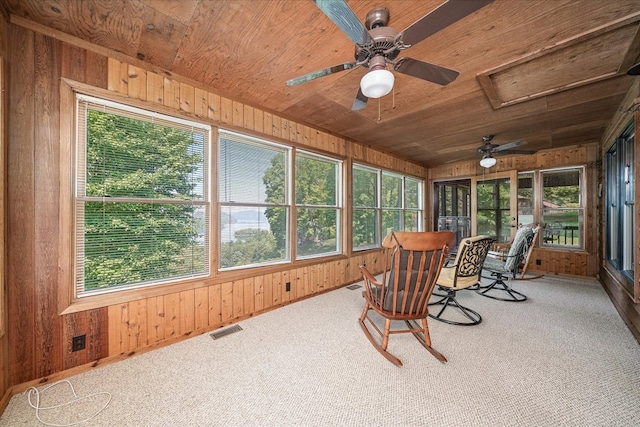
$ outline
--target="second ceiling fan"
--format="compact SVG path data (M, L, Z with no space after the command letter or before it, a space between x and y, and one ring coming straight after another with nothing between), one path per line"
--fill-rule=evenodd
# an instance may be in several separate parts
M532 150L514 149L516 147L526 144L526 141L522 140L513 141L506 144L500 145L492 143L493 135L488 135L481 137L484 144L477 149L478 153L482 154L482 158L480 162L481 167L490 168L496 164L496 160L493 156L494 153L513 154L533 154L537 151Z
M355 44L355 60L316 71L288 80L287 85L292 86L307 82L324 76L361 66L370 69L362 79L351 110L360 110L366 106L368 98L378 98L389 93L393 87L394 75L387 69L387 65L391 65L395 71L441 85L447 85L456 79L459 73L454 70L407 57L397 58L401 51L410 47L488 4L494 0L449 0L419 19L401 32L387 26L390 16L387 8L380 7L368 12L364 26L344 0L312 0L320 10L340 28Z

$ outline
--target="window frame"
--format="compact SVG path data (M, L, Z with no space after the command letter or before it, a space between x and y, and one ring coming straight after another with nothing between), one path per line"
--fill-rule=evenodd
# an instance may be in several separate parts
M380 198L381 186L379 169L359 164L353 163L351 168L352 176L352 203L351 226L353 231L353 225L356 211L361 211L373 213L373 221L374 225L373 236L373 242L362 245L355 246L353 237L355 233L352 232L351 247L353 252L378 248L381 244L381 213ZM356 205L356 196L354 188L355 182L355 169L371 174L375 177L374 189L376 193L371 206L361 205Z
M74 118L74 138L71 149L73 152L72 173L71 181L73 186L72 195L73 204L71 224L74 236L72 247L72 300L90 300L94 297L173 284L184 281L209 277L211 273L210 253L211 219L211 167L212 127L207 124L169 114L160 113L121 101L73 91L74 107L72 114ZM203 189L201 199L192 199L184 200L169 198L151 198L96 196L86 195L87 184L86 173L82 168L86 166L86 154L87 146L86 131L79 119L80 109L82 103L100 106L115 115L148 121L153 124L156 120L167 126L174 126L179 129L198 129L203 134L202 183ZM203 241L204 261L203 271L199 272L112 286L98 290L87 291L84 287L83 271L84 259L84 207L88 203L103 202L107 200L111 203L149 203L153 205L194 205L204 209ZM89 109L99 111L99 108L87 107Z
M517 213L518 221L518 225L526 225L533 226L541 221L535 220L540 217L537 213L537 201L539 197L536 190L538 180L536 171L522 171L517 173L518 187L517 185L518 204L518 209ZM528 199L530 206L520 206L520 198L522 189L520 185L520 181L525 176L531 178L531 188L530 186L531 195L530 199ZM525 215L531 218L531 221L523 221L523 210L530 212Z
M270 148L276 150L280 150L284 155L285 163L284 170L285 174L284 181L285 186L283 203L222 201L223 196L219 190L215 210L219 222L222 217L222 211L225 207L232 208L254 208L258 209L281 208L285 210L286 221L285 254L284 259L225 267L221 267L221 258L222 242L221 227L218 227L216 235L216 254L217 264L215 269L220 274L241 270L291 263L292 257L292 247L291 242L292 230L291 223L295 220L292 207L292 186L293 180L292 165L294 161L293 152L293 147L226 129L220 128L217 136L215 149L218 154L216 165L217 172L215 185L218 189L222 183L221 174L222 168L220 164L223 158L220 154L221 146L220 140L225 134L237 143L244 143L258 147Z
M384 212L398 212L401 225L401 231L406 229L406 216L407 212L412 212L417 213L418 222L417 227L419 232L424 230L424 203L425 179L405 174L398 172L354 162L351 167L352 177L352 207L351 224L353 229L353 225L356 211L372 211L374 215L375 230L374 231L374 242L369 244L357 246L354 243L353 237L354 233L352 233L351 249L354 252L380 248L382 241L388 230L383 230L384 226ZM364 206L356 205L356 196L354 188L355 182L354 174L356 170L359 170L371 173L375 173L376 178L375 187L376 195L373 206ZM400 178L401 184L400 194L398 196L399 207L395 206L384 206L384 176L395 178ZM417 182L419 186L417 196L418 208L407 208L406 191L406 183L407 179Z
M581 166L577 166L543 169L537 171L537 181L539 189L536 205L538 212L537 214L538 222L542 228L540 235L540 247L549 249L577 250L581 251L585 249L587 226L586 209L586 186L587 188L585 168L582 164ZM544 241L544 229L545 225L543 221L545 212L544 203L544 173L570 172L571 171L578 171L579 175L579 207L564 207L552 208L556 210L566 211L575 210L579 211L578 218L578 235L579 245L558 244L548 243Z
M204 278L188 279L166 284L136 289L123 289L115 292L78 298L74 296L74 243L76 238L74 224L74 195L75 187L73 174L76 160L75 145L75 94L82 94L175 117L182 117L206 124L210 123L200 120L194 115L181 113L172 107L135 98L116 92L62 77L59 84L60 100L59 143L58 147L59 163L58 171L60 178L58 227L61 231L58 235L57 244L58 274L57 280L60 285L60 290L57 294L57 313L63 315L101 308L117 308L121 304L142 298L154 298L189 290L204 285L214 278L215 269L211 268L209 276ZM215 228L216 220L211 207L210 226ZM209 151L210 157L215 155L215 148L211 145ZM212 197L211 201L215 203L213 195L217 189L210 185ZM212 126L212 138L217 130L217 126ZM210 256L210 266L214 266L214 259Z
M336 243L334 251L305 255L298 254L298 240L297 237L294 248L295 256L295 260L304 260L342 254L342 242L343 235L342 230L342 220L344 215L343 208L343 189L344 185L343 174L343 168L344 164L343 160L299 149L295 149L293 163L295 167L292 179L293 183L293 197L294 211L293 218L296 235L298 231L298 209L333 209L336 213ZM297 202L297 160L299 156L331 163L335 164L335 201L333 205L326 205L302 204Z
M405 204L404 193L405 183L404 176L397 173L386 171L382 171L381 176L381 193L380 191L381 220L382 232L381 237L387 235L391 230L398 231L394 229L394 225L399 225L403 230L405 229L404 225L405 219L404 215L405 211L404 208ZM395 205L391 203L385 205L385 192L395 192L396 189L399 193L395 197L396 201ZM390 180L396 181L391 186L385 185L391 183ZM389 217L392 217L391 224L388 222ZM391 227L384 227L387 225L391 225ZM395 224L396 220L399 223ZM387 181L385 183L385 177Z
M218 275L227 275L235 271L258 268L267 268L272 266L292 264L299 261L307 261L313 259L343 255L343 245L344 191L344 159L317 153L312 151L273 141L265 138L253 136L219 127L218 134L216 152L220 150L220 135L231 135L236 142L244 142L263 147L273 147L283 151L285 155L285 200L282 204L245 202L241 203L222 200L223 194L218 194L215 211L218 216L224 207L242 207L267 208L276 206L286 210L286 255L283 259L225 267L221 267L221 240L220 231L216 236L216 255L217 261L216 270ZM336 199L334 205L317 205L299 204L296 200L296 163L298 156L317 159L335 164L336 176ZM297 225L299 208L304 209L334 209L336 213L336 247L335 251L312 254L302 256L297 253ZM219 155L216 163L218 171L216 186L220 185L223 181L220 177L221 169L221 156Z
M533 219L532 224L538 224L541 228L541 232L539 233L537 245L542 248L547 249L557 249L575 251L584 251L586 246L588 226L587 211L588 207L586 202L587 176L584 164L574 166L534 170L519 171L517 175L519 183L521 177L530 175L532 180L532 198L531 203L533 207L532 214ZM579 171L580 189L579 193L580 201L580 207L576 208L563 208L566 210L580 210L579 219L579 231L580 245L552 244L544 242L544 228L543 217L544 213L543 200L544 189L543 176L544 173L553 172L572 171L573 170ZM521 211L519 205L518 210L518 223L527 225L520 217ZM518 194L520 194L520 188L518 184Z
M404 230L411 231L419 231L424 230L424 198L425 181L426 180L406 175L405 174L404 179L403 201L404 205L403 219L404 221ZM417 202L418 206L414 208L412 207L407 207L407 181L414 181L418 184L417 195ZM407 230L407 212L414 212L417 219L416 229Z
M604 177L606 187L604 205L604 234L605 240L603 244L605 261L621 278L626 290L632 295L634 294L633 285L636 273L634 248L636 244L636 234L624 230L633 230L637 227L635 202L636 188L635 178L637 174L636 125L633 119L623 130L615 141L605 152L605 170Z

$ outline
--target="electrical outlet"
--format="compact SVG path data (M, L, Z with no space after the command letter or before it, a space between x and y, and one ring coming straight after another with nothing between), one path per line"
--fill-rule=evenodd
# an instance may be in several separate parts
M288 292L290 291L291 285L290 287L290 282L286 282L285 287L285 291Z
M536 259L536 265L541 265L542 261L541 263L541 259Z
M79 351L85 349L86 343L86 334L75 336L72 339L72 352Z

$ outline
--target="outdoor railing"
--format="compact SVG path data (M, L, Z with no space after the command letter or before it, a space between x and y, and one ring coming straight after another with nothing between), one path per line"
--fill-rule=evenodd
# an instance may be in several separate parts
M557 225L545 225L543 236L543 243L561 245L570 245L577 246L579 243L579 226L569 226Z

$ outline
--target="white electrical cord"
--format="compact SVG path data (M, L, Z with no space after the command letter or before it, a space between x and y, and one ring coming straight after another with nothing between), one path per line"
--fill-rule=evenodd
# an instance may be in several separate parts
M83 423L92 419L95 417L107 407L111 399L111 394L107 392L101 392L92 394L82 397L78 397L72 384L67 380L62 380L46 387L39 391L36 387L31 387L24 392L27 396L29 405L36 410L36 417L38 421L47 426L62 427L67 427ZM64 407L86 399L100 395L104 395L108 397L103 407L100 408L96 413L85 419L71 423L65 424L61 424L45 422L40 417L40 410L49 410ZM43 407L40 406L40 394L61 383L67 383L71 389L74 399L66 403L51 406ZM32 396L35 395L35 405L32 401Z

